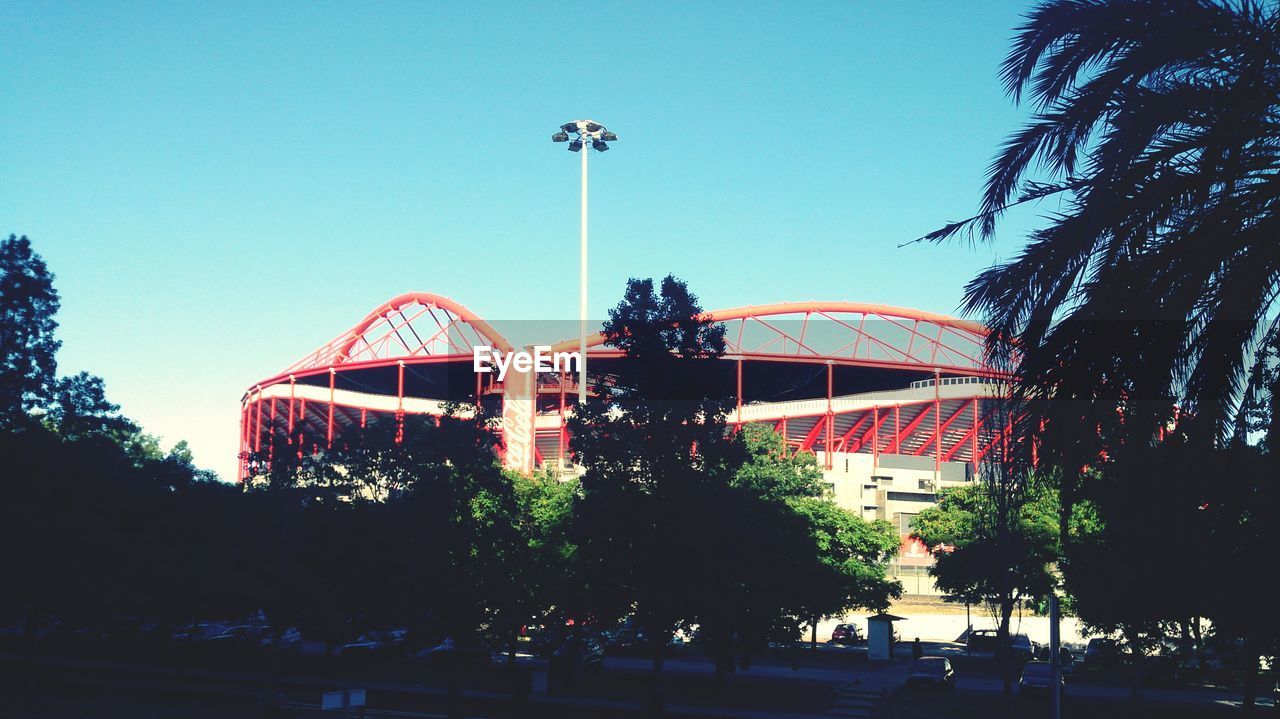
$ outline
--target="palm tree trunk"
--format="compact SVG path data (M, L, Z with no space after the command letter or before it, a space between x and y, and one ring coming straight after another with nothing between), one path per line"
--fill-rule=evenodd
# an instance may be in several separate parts
M1013 673L1010 634L1010 628L1013 605L1012 598L1003 598L1000 603L1000 622L998 627L997 644L997 661L1001 671L1003 695L1008 699L1012 696Z

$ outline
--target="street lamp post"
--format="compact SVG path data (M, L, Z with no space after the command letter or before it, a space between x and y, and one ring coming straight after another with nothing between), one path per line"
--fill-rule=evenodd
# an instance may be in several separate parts
M553 142L568 142L567 150L581 153L581 206L580 293L578 381L578 403L585 403L587 394L587 374L586 370L587 284L588 188L588 158L589 148L603 153L609 149L607 142L616 141L618 137L602 125L592 120L576 120L562 125L559 131L552 136Z

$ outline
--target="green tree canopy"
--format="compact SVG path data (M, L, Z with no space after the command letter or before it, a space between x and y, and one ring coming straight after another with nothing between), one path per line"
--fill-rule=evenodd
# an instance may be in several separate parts
M995 605L1010 591L1014 601L1045 598L1056 584L1050 568L1059 559L1057 493L1047 482L1033 482L1025 500L1017 510L1008 542L997 540L994 502L988 489L979 482L941 489L937 505L922 510L916 517L912 535L926 545L933 554L935 563L930 572L941 590L962 601Z

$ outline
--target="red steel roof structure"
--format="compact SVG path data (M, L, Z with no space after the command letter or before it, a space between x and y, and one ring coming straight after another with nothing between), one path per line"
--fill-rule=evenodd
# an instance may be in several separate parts
M820 452L829 469L834 452L932 456L935 462L977 462L998 433L983 431L982 400L996 396L1000 376L982 363L985 329L977 324L934 313L876 304L813 301L750 306L707 312L706 317L725 326L727 351L708 381L721 382L738 399L730 424L770 424L795 450ZM254 384L243 394L240 435L240 480L250 472L250 459L304 427L323 440L317 451L374 422L395 421L407 414L442 415L447 402L477 403L499 412L505 466L527 472L542 464L567 461L572 447L564 427L576 390L574 373L510 373L504 383L473 370L473 347L486 346L505 354L518 350L496 328L465 306L441 295L417 292L401 294L369 312L361 321L279 373ZM620 350L607 346L599 333L588 338L587 367L593 382L624 370ZM551 352L578 350L577 337L550 345Z

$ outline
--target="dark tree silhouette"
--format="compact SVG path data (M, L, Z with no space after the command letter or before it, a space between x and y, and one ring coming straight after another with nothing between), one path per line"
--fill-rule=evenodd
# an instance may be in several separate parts
M46 409L46 420L63 437L74 440L96 435L107 436L123 441L139 431L139 427L119 413L120 406L107 400L103 379L85 372L81 372L76 375L60 378L55 383L53 392Z
M1069 518L1078 494L1126 507L1150 485L1129 481L1134 471L1177 471L1175 464L1143 465L1152 445L1174 428L1190 456L1219 458L1245 415L1268 405L1257 364L1269 360L1258 344L1276 331L1280 291L1280 109L1280 5L1198 0L1048 0L1029 12L1001 69L1005 86L1016 102L1026 101L1035 109L1031 122L1008 139L990 169L979 214L925 236L934 242L962 234L990 240L1002 215L1015 205L1053 198L1057 205L1017 256L982 273L966 287L965 309L989 324L992 362L1014 368L1015 436L1035 439L1017 444L1015 460L1026 466L1038 460L1062 469L1060 532L1070 560ZM1229 502L1198 502L1208 491L1203 485L1195 491L1173 494L1213 515L1179 529L1212 531L1215 537L1248 537L1249 514L1231 514ZM1275 481L1274 472L1229 478L1233 496L1249 496ZM1162 523L1136 533L1150 542L1168 530L1161 515L1146 510L1136 517ZM1081 486L1090 477L1116 480L1097 487ZM1191 504L1168 509L1173 517L1194 510ZM1246 637L1251 652L1258 637Z
M1228 434L1258 339L1275 320L1273 303L1280 288L1280 247L1273 238L1280 225L1280 91L1275 69L1280 61L1280 6L1187 0L1105 2L1056 0L1038 5L1020 28L1001 72L1009 93L1036 108L1031 122L1008 140L990 170L980 214L927 235L937 241L967 230L992 238L1001 215L1014 204L1054 197L1061 205L1016 258L982 273L968 285L965 308L989 322L997 349L1011 350L1016 337L1019 385L1028 395L1085 400L1071 407L1032 406L1026 427L1041 430L1042 451L1067 455L1077 467L1095 457L1100 443L1072 430L1082 424L1116 427L1100 397L1134 399L1121 429L1128 435L1148 437L1171 418L1175 402L1201 429L1193 434L1209 443Z
M712 518L725 509L716 505L740 461L740 449L726 432L724 417L731 403L726 383L707 380L725 346L722 328L704 319L696 299L682 282L668 276L656 292L653 280L630 280L623 298L603 327L607 343L624 351L625 369L596 385L594 397L569 420L578 460L585 468L580 497L573 512L583 610L602 618L617 618L631 613L648 638L654 661L654 702L665 649L674 631L695 614L716 546Z
M52 284L53 278L42 258L32 251L30 242L26 236L18 237L12 234L0 244L0 426L9 426L26 420L28 410L43 404L53 389L56 373L56 353L61 343L53 337L57 326L54 316L59 308L59 297Z

